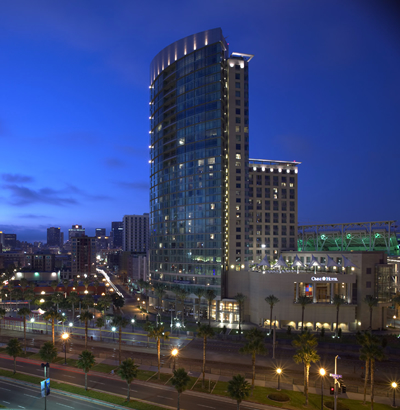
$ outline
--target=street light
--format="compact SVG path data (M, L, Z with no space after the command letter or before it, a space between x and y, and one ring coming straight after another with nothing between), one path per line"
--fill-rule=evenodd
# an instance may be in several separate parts
M112 329L111 329L113 333L113 343L115 341L115 337L114 334L115 336L116 327L112 327Z
M395 323L396 315L394 315L393 318L393 326L395 330Z
M279 391L281 390L280 387L280 378L282 373L282 369L281 368L277 368L276 371L276 372L278 376L278 386L277 390Z
M32 324L32 333L33 331L33 323L35 320L35 319L33 316L30 320Z
M395 394L397 386L397 383L396 382L392 382L391 385L391 386L393 389L393 402L392 407L395 408L396 408L395 401Z
M326 374L326 372L324 368L320 368L319 373L321 377L321 410L323 410L324 405L323 404L323 395L324 381L324 377Z
M178 322L177 321L176 326L178 330L178 336L180 334L179 331L179 330L181 326L182 325Z
M67 365L66 358L66 351L67 343L69 336L69 334L67 333L63 333L62 336L62 338L64 342L65 359L65 361L64 365Z
M73 322L70 322L69 325L71 327L73 327Z
M132 327L132 333L134 331L134 327L135 319L133 318L131 319Z
M175 364L176 356L177 356L179 352L178 349L174 348L171 352L171 353L173 357L173 371L175 371Z

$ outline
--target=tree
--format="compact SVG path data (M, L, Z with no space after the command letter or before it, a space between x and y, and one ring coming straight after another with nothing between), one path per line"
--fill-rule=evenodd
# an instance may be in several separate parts
M158 304L157 302L158 310L157 308L159 317L160 315L160 308L162 304L162 300L166 293L164 286L161 284L157 283L154 287L154 291L158 299Z
M146 310L148 313L148 309L149 297L148 292L152 287L152 285L147 281L142 281L141 284L142 289L146 290Z
M251 389L253 394L255 378L256 370L256 354L263 355L267 354L267 350L264 345L264 333L260 330L256 328L252 328L246 336L247 342L243 347L239 349L239 352L243 354L250 354L252 357L252 367L253 371Z
M227 391L229 396L234 400L236 400L237 404L237 410L240 410L240 403L250 395L250 385L242 375L238 374L231 379L228 383Z
M55 292L52 296L52 298L51 299L54 304L57 305L57 312L59 312L59 304L64 300L64 296L63 293L59 292Z
M63 285L65 290L66 295L68 295L68 289L69 283L70 283L68 279L64 279L62 282Z
M184 311L185 309L184 302L186 298L189 294L189 292L183 288L179 287L177 287L175 291L176 299L178 299L178 300L182 306L181 310L182 312L182 321L184 321ZM177 310L176 306L175 309Z
M345 304L345 302L343 298L340 295L336 294L335 294L332 300L333 303L336 307L336 327L335 331L336 337L338 337L339 323L339 310L341 305Z
M39 351L40 358L45 362L49 363L55 360L58 356L57 348L56 347L52 342L48 341L43 344ZM48 377L50 377L50 368L49 366L48 373Z
M102 317L98 317L100 318L97 318L95 323L96 327L100 328L99 329L100 335L99 334L100 341L102 341L101 334L101 329L105 324L105 319Z
M56 291L56 287L57 289L59 282L57 280L53 280L55 281L52 281L50 285L53 289L54 294Z
M306 296L299 296L298 301L302 308L302 319L301 332L303 332L304 328L304 316L305 308L307 305L312 303L312 299Z
M291 344L296 348L296 353L293 357L294 361L298 364L303 362L304 368L304 393L306 398L305 405L308 406L308 396L309 376L309 372L311 363L319 361L320 357L317 353L316 347L318 343L314 335L313 335L308 332L304 332L298 336Z
M127 400L126 401L130 402L130 388L131 384L137 376L138 367L140 366L134 364L134 360L131 358L129 358L120 363L117 373L121 378L121 379L126 381L128 386Z
M46 311L44 315L44 318L46 321L51 320L52 328L52 336L53 344L55 344L55 320L59 320L61 317L55 310L51 309L51 310Z
M367 295L363 300L363 302L367 304L369 308L370 312L370 322L369 329L372 330L372 324L373 308L377 306L378 305L378 301L377 298L376 298L371 295Z
M29 288L25 290L24 295L24 299L28 301L28 306L30 310L31 307L31 303L35 300L36 296L34 292L31 288Z
M106 295L101 297L100 297L97 304L103 311L103 315L104 315L106 311L111 305L112 301L112 297L110 295Z
M242 317L243 305L244 301L246 298L246 296L241 293L239 293L233 298L238 302L239 308L239 334L241 339L241 327Z
M16 338L12 338L14 339L10 339L5 349L7 354L12 357L13 357L14 361L14 375L16 372L16 357L20 356L23 352L22 347L18 339Z
M86 291L87 291L89 286L91 282L89 278L85 278L83 281L83 285L84 285Z
M77 363L77 367L85 371L85 390L89 390L87 388L87 375L91 368L95 365L96 361L95 362L95 357L92 352L88 351L89 350L84 350L79 356Z
M123 307L125 303L125 299L121 296L115 293L111 296L113 305L117 308L121 308Z
M27 351L26 340L26 316L30 315L31 314L31 310L25 307L26 308L23 308L19 309L18 314L19 315L23 317L24 333L24 345L25 355Z
M198 329L197 336L203 338L203 364L202 371L203 375L202 382L202 387L204 390L205 384L205 375L206 355L206 351L207 339L213 337L214 335L214 330L210 325L202 324L204 325L200 325Z
M72 319L74 322L75 314L75 305L81 300L75 291L71 291L68 297L68 299L72 306L72 312L73 314Z
M93 283L93 285L95 289L96 295L97 295L98 288L100 285L100 283L98 279L96 278Z
M6 314L6 310L4 308L0 308L0 322L3 318L4 320L4 318ZM0 326L0 333L1 331L1 324Z
M92 295L87 294L83 297L82 302L82 303L85 309L89 311L90 307L93 307L94 305L94 299Z
M174 370L172 380L171 378L171 383L175 388L177 391L178 395L177 406L177 410L180 410L180 395L187 389L190 382L190 378L187 372L182 368L178 368L177 370Z
M216 296L215 292L211 289L207 289L204 296L208 303L208 314L209 326L211 326L211 305L214 300L216 297Z
M198 316L198 321L200 321L200 313L201 299L204 297L205 293L204 289L199 287L200 288L196 288L194 292L193 292L196 297L197 297L199 301L198 302L198 312L197 310Z
M121 316L115 316L112 321L112 325L118 327L119 331L119 365L121 364L122 360L122 353L121 349L122 341L122 328L125 328L129 323L128 319L125 318Z
M88 322L93 319L93 315L91 312L85 311L81 314L80 320L85 322L85 349L87 349L88 333Z
M269 332L271 335L272 327L272 322L273 312L273 308L275 304L279 303L280 300L275 296L273 294L266 297L265 300L270 306L270 332Z
M158 324L155 326L150 326L149 329L148 337L153 338L155 339L157 344L158 364L158 381L160 378L161 358L160 359L161 353L161 340L168 340L169 338L169 333L171 332L165 331L164 332L164 328L165 327Z

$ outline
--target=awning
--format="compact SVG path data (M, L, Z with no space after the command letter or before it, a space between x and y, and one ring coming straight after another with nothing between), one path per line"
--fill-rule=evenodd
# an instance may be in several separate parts
M299 257L298 256L298 255L296 255L293 261L293 266L300 267L304 267L303 261L302 263Z
M338 267L339 269L340 265L338 265L328 254L327 256L328 260L327 261L327 265L325 266L330 267Z
M311 261L309 265L309 267L320 267L322 266L317 260L314 256L313 254L312 257Z
M343 266L346 267L353 267L358 268L358 266L357 266L353 263L347 258L342 255L343 259Z
M257 266L267 266L269 269L271 266L268 260L268 255L266 255L263 259Z
M283 256L281 255L278 260L276 264L273 266L272 267L272 268L281 267L279 268L284 267L288 268L288 267L284 259L283 260Z

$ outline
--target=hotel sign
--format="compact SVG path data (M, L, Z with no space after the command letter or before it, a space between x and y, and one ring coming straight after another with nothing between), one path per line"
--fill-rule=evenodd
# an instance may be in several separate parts
M312 276L311 279L312 281L329 282L338 282L338 278L336 277L320 277Z

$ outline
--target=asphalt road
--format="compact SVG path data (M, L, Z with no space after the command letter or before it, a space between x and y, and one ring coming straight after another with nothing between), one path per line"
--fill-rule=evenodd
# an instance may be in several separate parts
M168 388L151 383L135 382L131 384L131 398L144 400L156 404L168 405L172 407L176 406L177 400L177 394L173 388ZM181 395L181 408L185 410L199 410L212 409L235 410L237 407L235 402L223 402L218 398L203 398L188 392ZM88 388L97 389L104 391L123 395L127 394L126 382L113 377L95 375L88 373ZM54 378L57 380L84 386L84 374L59 366L50 368L50 379ZM17 372L22 371L29 374L37 376L43 376L43 370L39 365L25 362L21 360L17 362ZM12 402L11 399L13 389L9 387L0 385L1 399L9 402L17 406L14 408L37 408L31 406L31 402ZM12 360L0 358L0 367L10 370L14 369ZM59 403L59 407L54 408L66 410L65 401L58 400L57 395L54 400ZM12 400L26 400L25 393L17 395L22 397L16 397ZM246 405L241 406L247 409L257 409L261 406ZM35 404L34 400L38 401L31 389L30 395L35 397L26 396ZM73 400L67 400L67 405L78 409L82 407L74 407ZM11 389L7 397L2 394L9 390L3 390L4 388ZM37 395L41 394L38 385ZM9 404L0 401L4 406ZM45 405L42 403L41 408Z
M18 409L44 409L44 398L41 397L40 388L36 388L24 386L10 382L0 381L0 403L7 408ZM58 393L51 392L49 396L46 397L48 410L57 410L80 409L85 410L108 409L110 408L96 403L91 403L81 400L57 394Z

